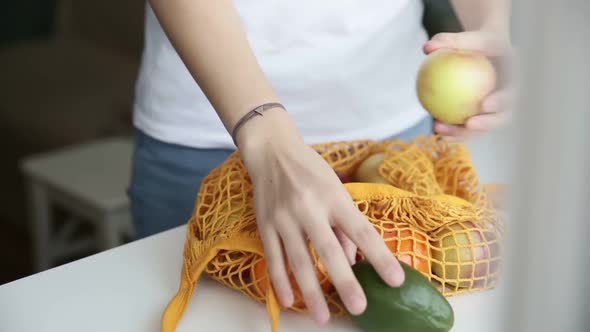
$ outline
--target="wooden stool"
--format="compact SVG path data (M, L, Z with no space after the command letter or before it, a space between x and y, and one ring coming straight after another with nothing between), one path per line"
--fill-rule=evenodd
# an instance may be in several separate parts
M49 268L54 264L55 260L93 248L100 250L107 250L123 243L122 235L133 236L133 227L131 219L129 202L126 192L131 172L132 138L110 138L27 158L21 164L21 168L27 178L29 193L31 228L34 246L34 268L39 271ZM90 221L97 233L93 238L79 240L74 242L69 239L82 220ZM54 204L66 210L71 217L59 230L54 230L51 209Z

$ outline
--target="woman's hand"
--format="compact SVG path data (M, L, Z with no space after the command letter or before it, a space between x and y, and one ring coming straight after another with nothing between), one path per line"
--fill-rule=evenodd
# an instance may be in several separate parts
M238 145L254 186L254 199L258 228L263 242L269 274L280 303L287 308L295 302L285 264L290 266L300 288L307 307L318 323L323 324L329 320L330 313L318 281L308 248L308 238L312 244L345 306L351 314L360 314L367 308L365 295L350 266L354 262L357 246L377 270L384 281L393 287L401 286L405 277L399 263L366 217L355 207L350 196L333 170L318 153L304 143L285 112L279 109L266 111L263 117L254 118L243 126L237 137Z
M434 36L424 45L424 52L428 54L440 48L452 48L472 50L480 52L489 57L496 67L500 80L504 81L497 90L488 96L482 101L480 114L470 117L465 124L461 126L446 124L439 121L435 122L434 131L450 140L460 140L478 135L484 132L498 128L508 123L511 119L511 106L513 94L513 85L508 77L510 69L508 67L511 62L513 51L507 37L492 31L480 30L456 33L441 33Z

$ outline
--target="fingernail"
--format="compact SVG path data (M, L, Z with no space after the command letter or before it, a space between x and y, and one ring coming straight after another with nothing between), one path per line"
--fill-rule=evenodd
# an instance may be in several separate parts
M441 45L441 43L439 41L435 40L431 40L427 42L427 45L430 47L440 47Z
M350 299L350 306L349 310L351 314L356 315L363 313L366 307L366 300L362 297L357 295L353 295Z
M425 43L423 49L425 53L429 53L436 49L441 47L440 43L436 41L432 41L432 40Z
M289 292L283 289L278 291L279 295L279 296L282 301L283 306L287 308L292 306L294 301L293 295L292 292Z
M409 265L412 265L412 259L409 255L405 255L403 256L399 259L400 261L405 263Z
M330 320L330 315L329 311L325 310L319 310L321 311L317 312L315 317L318 324L322 325L322 326L329 322L329 318Z
M396 263L391 266L388 274L389 276L389 282L392 287L398 287L402 285L405 279L404 272L400 265Z
M435 130L438 132L443 133L448 131L449 130L449 126L440 122L435 124Z

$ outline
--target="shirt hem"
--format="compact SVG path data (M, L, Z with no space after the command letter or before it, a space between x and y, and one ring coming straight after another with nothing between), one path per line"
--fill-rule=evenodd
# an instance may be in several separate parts
M230 149L235 150L236 148L229 134L224 132L222 135L196 127L192 129L181 128L154 121L149 119L137 104L134 111L133 120L134 127L143 132L156 139L166 143L201 149ZM402 133L406 130L410 129L425 119L429 115L423 110L414 110L400 113L385 125L381 126L375 126L369 129L355 128L344 131L342 134L330 135L307 134L305 129L301 130L304 140L306 144L317 144L338 141L359 140L363 139L374 140L383 140ZM203 132L200 134L195 134L198 132Z

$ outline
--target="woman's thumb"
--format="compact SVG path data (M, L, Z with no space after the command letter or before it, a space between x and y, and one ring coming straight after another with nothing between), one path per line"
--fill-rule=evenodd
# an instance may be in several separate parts
M452 33L440 33L433 36L424 46L424 52L428 54L438 49L442 48L463 49L477 51L489 56L502 55L509 51L510 47L500 37L488 32L476 31L466 31L468 32Z

